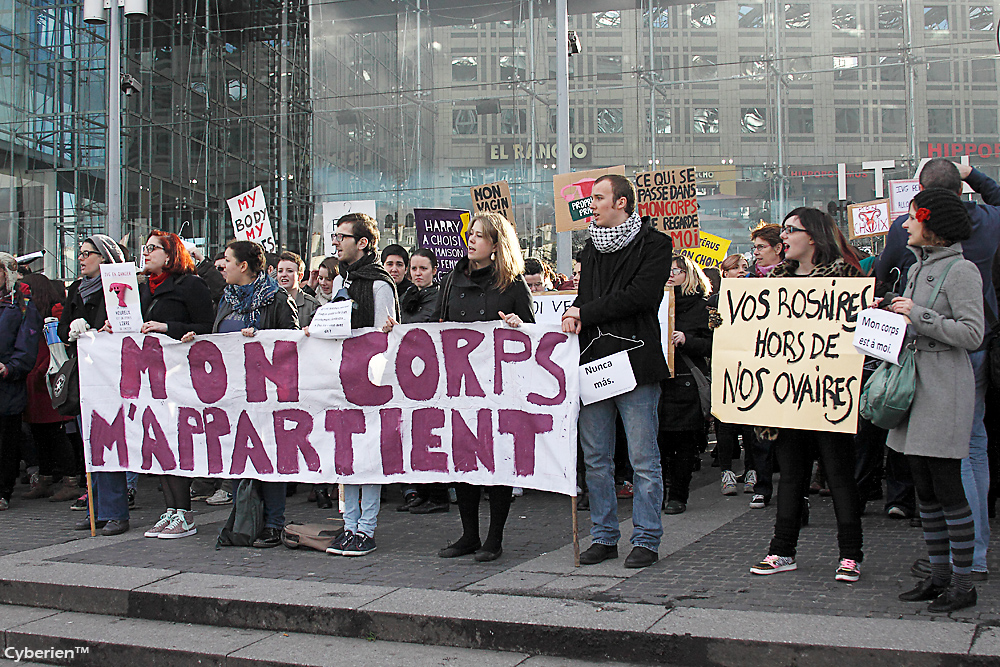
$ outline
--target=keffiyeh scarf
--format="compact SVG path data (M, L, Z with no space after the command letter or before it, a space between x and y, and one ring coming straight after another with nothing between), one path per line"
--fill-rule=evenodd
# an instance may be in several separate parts
M629 245L636 237L643 222L637 212L633 212L631 216L622 224L611 228L597 226L593 221L589 226L589 233L596 249L602 253L609 253L618 251Z
M227 285L223 293L223 297L232 307L234 312L243 320L247 327L257 327L261 309L272 300L277 292L281 289L278 284L266 271L262 271L253 283L246 285Z

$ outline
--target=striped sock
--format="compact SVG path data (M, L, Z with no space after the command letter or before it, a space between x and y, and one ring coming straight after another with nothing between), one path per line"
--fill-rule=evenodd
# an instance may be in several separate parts
M948 586L952 573L949 558L950 551L949 534L944 512L939 504L921 502L919 507L924 537L928 550L929 559L931 566L932 583L939 586Z
M970 507L966 502L961 505L943 509L947 525L950 545L952 577L951 585L960 592L966 592L972 589L971 573L975 536L974 523Z

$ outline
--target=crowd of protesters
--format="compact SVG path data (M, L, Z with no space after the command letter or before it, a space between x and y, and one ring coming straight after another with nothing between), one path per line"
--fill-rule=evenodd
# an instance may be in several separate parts
M813 208L795 208L778 224L764 224L750 232L751 253L726 257L716 269L705 270L686 255L672 252L670 239L637 215L633 183L621 176L603 176L594 183L591 236L575 260L571 277L555 273L541 258L523 257L513 225L500 214L476 214L471 220L467 255L443 278L434 251L391 244L380 250L377 222L363 213L341 217L331 240L338 256L323 259L308 276L303 260L291 251L272 257L251 241L234 241L211 260L189 250L177 235L155 229L142 247L139 291L144 333L159 333L186 343L206 334L236 332L252 337L261 329L307 329L317 309L333 301L352 299L351 329L440 322L497 321L514 328L535 321L531 295L560 290L578 292L562 319L562 331L580 335L581 364L625 351L638 385L629 392L582 407L579 420L579 509L590 510L593 542L580 558L583 566L618 557L617 499L632 498L632 548L624 567L639 568L655 563L666 516L687 512L692 478L713 434L723 496L750 495L750 508L763 509L772 501L774 472L781 471L774 533L764 558L749 569L758 576L797 570L796 549L801 527L808 525L811 493L831 495L838 531L837 581L858 581L864 556L862 521L867 502L884 498L884 514L922 528L929 555L912 566L923 580L900 599L929 602L933 611L952 611L977 604L974 582L987 580L986 552L995 497L990 491L991 442L998 443L996 421L986 417L1000 390L991 386L987 347L998 325L995 278L1000 269L1000 186L975 169L934 159L920 172L921 189L907 214L893 223L883 253L873 258L849 244L830 214ZM698 387L699 376L708 376L714 329L718 327L720 281L744 278L855 277L873 275L882 306L907 318L919 376L913 408L902 424L888 432L861 418L856 435L724 423L705 413ZM58 333L72 359L77 339L89 330L110 331L101 283L100 264L126 262L126 249L106 235L94 234L79 245L80 278L67 288L0 255L0 511L8 509L20 470L24 432L31 434L37 468L22 499L72 503L72 509L93 509L102 536L126 533L136 492L132 473L94 472L87 498L79 417L53 407L46 381L50 361L42 321L58 321ZM472 557L481 563L501 558L505 523L518 488L457 484L404 484L396 511L417 514L447 513L457 503L463 533L437 553L442 558ZM192 500L227 506L251 491L248 481L159 476L165 511L144 536L177 540L197 533ZM379 485L343 485L345 529L327 552L360 557L373 551L383 491ZM263 506L263 527L251 540L260 549L280 545L287 497L295 485L266 481L257 487ZM665 288L674 298L673 370L668 370L656 314ZM333 486L314 485L308 499L330 509ZM960 200L963 182L983 196L983 205ZM480 530L479 504L487 496L490 521L484 538ZM869 358L863 378L878 364ZM89 515L76 528L90 529Z

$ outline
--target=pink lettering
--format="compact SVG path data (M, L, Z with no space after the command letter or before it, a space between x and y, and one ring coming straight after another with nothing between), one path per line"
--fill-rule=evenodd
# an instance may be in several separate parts
M485 393L482 389L469 358L471 354L482 342L485 338L484 334L478 331L454 329L441 331L441 337L445 366L447 395L454 397L462 394L462 383L465 382L465 396L485 397Z
M480 409L477 414L477 434L473 434L459 411L451 410L452 426L452 450L456 472L472 472L478 469L478 463L482 462L486 469L491 472L495 471L493 444L492 414L489 409Z
M437 429L443 428L445 423L445 411L438 408L423 408L412 411L412 430L411 469L417 471L448 472L448 460L447 453L442 451L430 451L441 447L441 437L433 433Z
M123 467L128 467L128 451L125 433L124 406L119 409L111 425L106 421L96 411L92 411L90 434L91 459L94 466L105 466L104 450L117 449L118 464Z
M343 344L340 371L341 383L348 401L354 405L363 406L383 405L393 398L393 390L391 386L377 386L371 383L368 372L370 360L376 355L388 350L388 335L377 331L345 339Z
M527 395L527 400L536 405L560 405L566 399L566 378L564 370L552 360L551 356L555 348L561 343L566 342L569 337L565 334L554 332L547 332L541 339L536 350L535 358L538 365L547 371L557 382L558 390L555 396L549 399L533 392Z
M528 360L531 356L531 344L529 336L521 331L509 328L499 328L494 330L494 357L495 361L494 394L499 395L503 393L503 363L516 363ZM522 344L522 350L515 352L507 352L505 345L508 340Z
M527 476L534 474L536 435L549 432L553 429L553 419L551 415L529 413L517 410L499 410L499 432L513 435L514 445L514 458L515 474L519 476Z
M242 411L238 419L231 465L229 473L233 475L240 475L244 473L248 458L258 474L269 474L274 472L273 466L265 451L262 440L252 423L246 411Z
M141 385L141 373L147 372L152 397L156 399L166 399L167 395L165 386L166 370L161 344L158 339L152 336L145 336L143 342L142 348L130 337L124 338L122 342L120 392L121 398L132 399L138 398Z
M161 470L168 471L176 468L176 462L168 444L166 436L152 409L147 406L143 413L142 420L143 432L142 455L142 470L149 470L152 465L152 459L155 457Z
M366 429L365 419L363 410L351 409L349 410L327 410L325 420L325 431L334 433L335 455L335 470L338 475L353 475L353 435L364 433Z
M227 373L222 354L218 347L212 342L205 340L201 340L193 343L188 353L189 369L193 387L200 401L209 404L215 403L224 397L227 387Z
M268 360L262 344L258 342L246 343L244 347L247 402L267 402L266 378L277 386L277 398L279 402L297 402L299 397L297 344L292 341L274 341L273 361Z
M204 429L206 440L208 466L210 474L219 474L223 472L224 468L222 457L221 437L227 435L232 431L228 415L224 409L209 407L204 410Z
M178 411L178 451L180 462L180 469L185 470L194 470L194 449L193 434L205 434L205 425L202 416L196 409L188 407L181 407Z
M425 401L433 398L436 392L440 374L436 349L430 334L421 329L414 329L407 332L400 343L396 357L396 377L403 394L412 400ZM414 374L412 367L414 359L420 359L425 367L419 375Z
M312 416L305 410L297 409L286 409L273 412L273 418L277 455L277 464L278 472L282 474L291 474L299 472L299 453L300 451L309 471L316 472L320 470L320 457L309 441L309 436L312 430L313 422ZM290 429L286 428L286 422L291 422L295 425Z
M380 438L383 475L398 474L405 472L403 465L402 426L402 410L398 408L380 409L381 430Z

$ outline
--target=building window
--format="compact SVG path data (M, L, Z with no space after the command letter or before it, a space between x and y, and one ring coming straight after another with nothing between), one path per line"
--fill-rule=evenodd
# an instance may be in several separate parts
M788 132L792 134L812 134L814 130L813 108L790 107L787 111L787 120Z
M811 20L810 5L803 3L794 3L796 4L785 3L784 7L785 13L785 27L791 29L805 29L810 27Z
M858 56L848 56L833 56L834 77L834 81L855 81L859 80L858 69L860 61Z
M524 56L519 56L505 55L499 57L500 81L522 80L526 80L526 69Z
M837 134L860 134L860 111L857 109L850 109L843 108L835 110L835 128Z
M924 6L924 29L931 31L945 31L949 30L948 12L948 6Z
M765 111L759 108L743 108L741 111L741 133L747 134L766 132Z
M929 62L927 65L927 82L949 82L952 80L951 71L951 63L946 61L940 61L936 62Z
M763 6L760 4L740 4L738 10L738 24L740 28L764 28Z
M971 80L975 83L991 83L996 81L995 61L992 58L987 60L971 60Z
M977 31L994 31L994 25L993 8L989 6L973 6L969 8L969 20L970 30Z
M653 10L653 27L658 28L665 29L669 28L669 8L661 7L655 7ZM646 25L648 26L649 15L647 11L645 17Z
M880 80L883 82L902 82L904 78L903 66L901 57L895 56L879 56L880 74Z
M973 129L975 134L981 137L990 136L995 136L998 132L997 110L993 109L973 109Z
M695 108L693 115L693 132L696 134L719 134L719 117L717 108Z
M500 116L500 134L520 134L525 132L527 128L526 110L502 109Z
M671 111L668 109L657 109L656 114L655 134L672 134L671 121ZM647 109L647 126L649 121L650 115L649 111Z
M459 57L452 60L452 75L454 81L477 81L477 59L474 57Z
M597 110L597 132L600 134L623 134L623 108L602 108Z
M597 80L621 80L622 74L622 61L621 56L596 56L596 75Z
M887 134L906 134L906 115L904 109L884 108L881 111L882 133Z
M857 8L853 5L833 5L832 10L832 27L836 30L854 30L858 28L857 13Z
M471 135L478 134L479 130L478 123L478 116L475 109L453 109L453 124L452 135Z
M699 3L691 5L690 23L692 28L712 28L716 27L716 9L715 3Z
M766 61L755 56L740 56L740 60L741 74L748 76L759 77L765 75L767 66Z
M878 26L879 30L897 30L901 31L903 27L903 16L901 4L898 3L894 4L882 4L878 5Z
M557 113L555 109L549 111L549 129L552 134L557 133ZM575 109L570 108L569 110L569 131L571 134L576 132L575 119Z
M712 79L717 77L717 64L715 60L715 56L701 55L691 55L692 79Z
M954 113L952 108L930 108L928 111L928 133L931 134L951 136L954 134Z
M593 14L596 28L616 27L620 27L621 23L621 16L619 11L607 11Z

